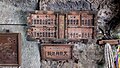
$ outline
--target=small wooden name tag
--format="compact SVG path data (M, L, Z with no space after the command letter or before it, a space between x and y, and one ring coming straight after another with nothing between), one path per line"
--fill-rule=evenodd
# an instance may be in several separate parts
M41 54L43 61L44 59L57 60L65 60L72 59L72 45L60 44L43 44L41 47Z
M112 45L115 45L119 43L119 40L101 40L97 42L99 43L97 44L101 44L99 45L103 44L108 43Z

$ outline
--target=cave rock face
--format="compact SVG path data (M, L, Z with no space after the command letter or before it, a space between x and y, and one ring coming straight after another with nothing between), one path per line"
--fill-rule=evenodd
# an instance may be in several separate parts
M65 11L78 10L91 10L91 4L87 1L83 0L77 1L71 1L68 0L64 1L55 1L54 3L50 3L53 1L49 2L50 1L46 2L47 1L40 2L41 10L45 10L44 9L46 6L47 10L60 11Z
M111 21L110 20L113 15L111 14L113 14L111 10L109 9L111 8L108 8L104 9L100 9L97 16L98 16L98 22L107 23L109 22L107 21Z
M44 61L40 61L40 57L39 52L38 43L36 42L27 41L26 38L26 26L16 25L11 25L14 24L26 24L27 20L26 19L28 15L29 11L35 11L38 6L37 7L38 1L39 0L0 0L0 24L12 24L10 25L0 25L0 32L3 32L4 29L8 29L11 31L9 32L17 33L21 33L22 37L21 36L22 46L22 63L20 67L23 68L59 68L98 68L98 63L102 60L103 56L103 49L93 42L91 41L90 43L92 44L85 44L81 43L79 44L75 44L73 50L73 60L63 61L49 61L51 60ZM110 20L111 15L113 14L114 17L114 13L109 9L99 8L100 5L104 6L106 2L110 2L107 0L71 0L40 0L41 2L39 3L40 7L39 6L40 10L46 10L61 11L65 11L82 10L99 11L98 16L98 22L102 22L101 23L105 21L106 23L106 19ZM11 68L11 67L2 67L5 68ZM1 65L0 68L2 68ZM13 66L12 68L15 68ZM120 24L119 27L120 29Z

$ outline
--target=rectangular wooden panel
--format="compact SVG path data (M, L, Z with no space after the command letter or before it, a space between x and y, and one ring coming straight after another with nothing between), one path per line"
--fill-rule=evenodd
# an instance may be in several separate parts
M33 15L32 13L32 18L33 16L32 20L32 24L30 25L35 26L55 26L55 15L49 15L45 14L39 15L40 14L35 14ZM35 17L35 18L34 19L34 17Z
M31 39L40 39L47 38L49 39L52 38L50 39L54 38L52 39L56 38L57 32L56 34L56 29L53 27L31 27L30 29L29 27L27 34L30 40Z
M58 37L57 33L58 35L58 30L57 32L58 28L59 27L55 27L58 26L57 16L58 15L51 11L43 12L45 11L38 11L35 13L31 13L28 18L28 23L27 21L29 28L27 30L27 39L29 40L33 40L40 39L38 40L49 39L53 39L58 38L57 35Z
M3 66L9 65L13 66L14 65L19 66L21 63L21 58L20 47L21 49L20 45L21 45L20 41L21 39L20 38L20 34L18 33L0 33L0 65L5 65Z
M97 43L99 44L104 44L108 43L112 45L115 45L119 43L119 41L117 40L102 40Z
M67 14L66 18L67 16L66 20L67 18L66 22L67 26L65 27L79 27L80 25L80 14L76 12L72 12L68 14Z
M93 14L90 14L89 11L71 11L67 13L62 13L56 12L50 11L52 12L46 11L47 12L41 11L39 11L35 13L31 13L28 18L28 23L29 27L27 31L27 35L28 39L32 39L34 40L38 39L48 43L48 42L50 43L54 43L55 40L65 40L63 39L72 40L79 40L88 39L92 39L94 38L95 30Z
M27 22L29 26L36 26L34 27L45 26L54 27L56 24L56 13L55 15L52 11L52 13L46 12L47 13L41 12L40 13L38 12L36 13L31 13L27 19L29 21Z
M59 15L59 37L60 39L64 39L65 31L65 19L64 15Z
M41 46L41 52L43 61L44 59L57 60L65 60L72 59L72 45L60 44L45 44Z
M93 29L91 28L67 28L68 32L67 36L68 34L68 39L73 39L71 40L75 39L73 40L77 39L75 40L80 39L92 39L93 33Z
M93 24L93 15L92 15L87 12L82 12L81 15L81 26L89 26L90 27L91 26L92 28Z

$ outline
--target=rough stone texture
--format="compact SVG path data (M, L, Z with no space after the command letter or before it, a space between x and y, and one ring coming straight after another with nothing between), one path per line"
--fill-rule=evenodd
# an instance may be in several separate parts
M54 3L47 2L48 4L47 5L48 7L46 8L49 8L51 10L58 11L62 10L60 11L64 11L77 10L91 10L91 6L89 2L82 0L78 1L68 1L64 2L58 1ZM58 7L59 7L59 8L58 9Z
M17 8L22 9L24 11L29 11L37 9L36 8L36 2L37 4L38 0L0 0L2 3L5 3L5 5L13 6Z
M101 61L103 57L103 49L97 45L93 43L89 44L85 44L87 45L81 43L79 44L75 44L73 52L74 56L73 60L65 61L49 61L51 60L41 61L40 63L40 58L38 46L38 43L34 41L27 41L26 38L26 30L24 29L28 28L26 26L16 25L4 25L7 24L26 24L26 18L29 11L34 11L37 6L36 7L37 1L38 0L0 0L0 24L4 24L2 25L0 25L0 32L4 32L7 28L8 30L9 28L10 32L17 33L21 33L22 37L21 42L22 40L22 65L19 67L24 68L57 68L99 68L99 64L97 63L101 63ZM50 8L49 6L47 9L55 10L58 11L62 9L63 10L71 10L76 9L74 10L78 10L82 9L78 6L80 6L80 4L78 4L81 0L45 0L45 4L47 4L52 7ZM91 9L94 10L98 11L99 9L103 8L105 4L110 2L113 0L107 1L109 0L85 0L86 1L90 2L91 7L92 5ZM69 7L69 3L71 7L72 6L73 7L67 8ZM67 3L65 2L68 2L71 1L73 2ZM61 6L64 6L60 8L57 8ZM1 68L7 68L5 67L0 67ZM52 6L56 4L57 6ZM45 6L43 2L42 7L43 5ZM74 8L77 7L79 8ZM7 67L10 68L12 67ZM84 0L82 0L83 2ZM120 29L119 27L118 29ZM101 68L103 68L102 66ZM61 5L62 4L64 5ZM43 7L42 8L43 10Z
M10 5L6 5L5 3L0 2L1 9L0 10L0 14L1 12L0 18L1 22L0 23L3 24L10 24L19 23L23 23L21 22L20 21L19 15L21 15L19 13L20 11L21 10L15 7Z

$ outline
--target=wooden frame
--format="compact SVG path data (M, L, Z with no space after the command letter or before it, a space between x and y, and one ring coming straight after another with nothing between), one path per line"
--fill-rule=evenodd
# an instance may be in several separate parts
M20 42L21 38L21 34L19 33L0 33L0 45L1 43L0 48L1 51L0 52L1 56L0 54L1 57L0 58L0 66L20 66L21 64L21 40Z
M41 59L44 60L48 60L46 59L51 60L68 60L72 59L72 55L73 45L67 44L42 44L40 48L41 52ZM62 54L65 52L66 52L67 56L67 57ZM49 56L48 54L49 51ZM54 51L54 55L53 53ZM62 48L63 48L63 49L62 50ZM45 49L46 49L46 50L45 51ZM61 57L61 55L62 55L62 56Z

